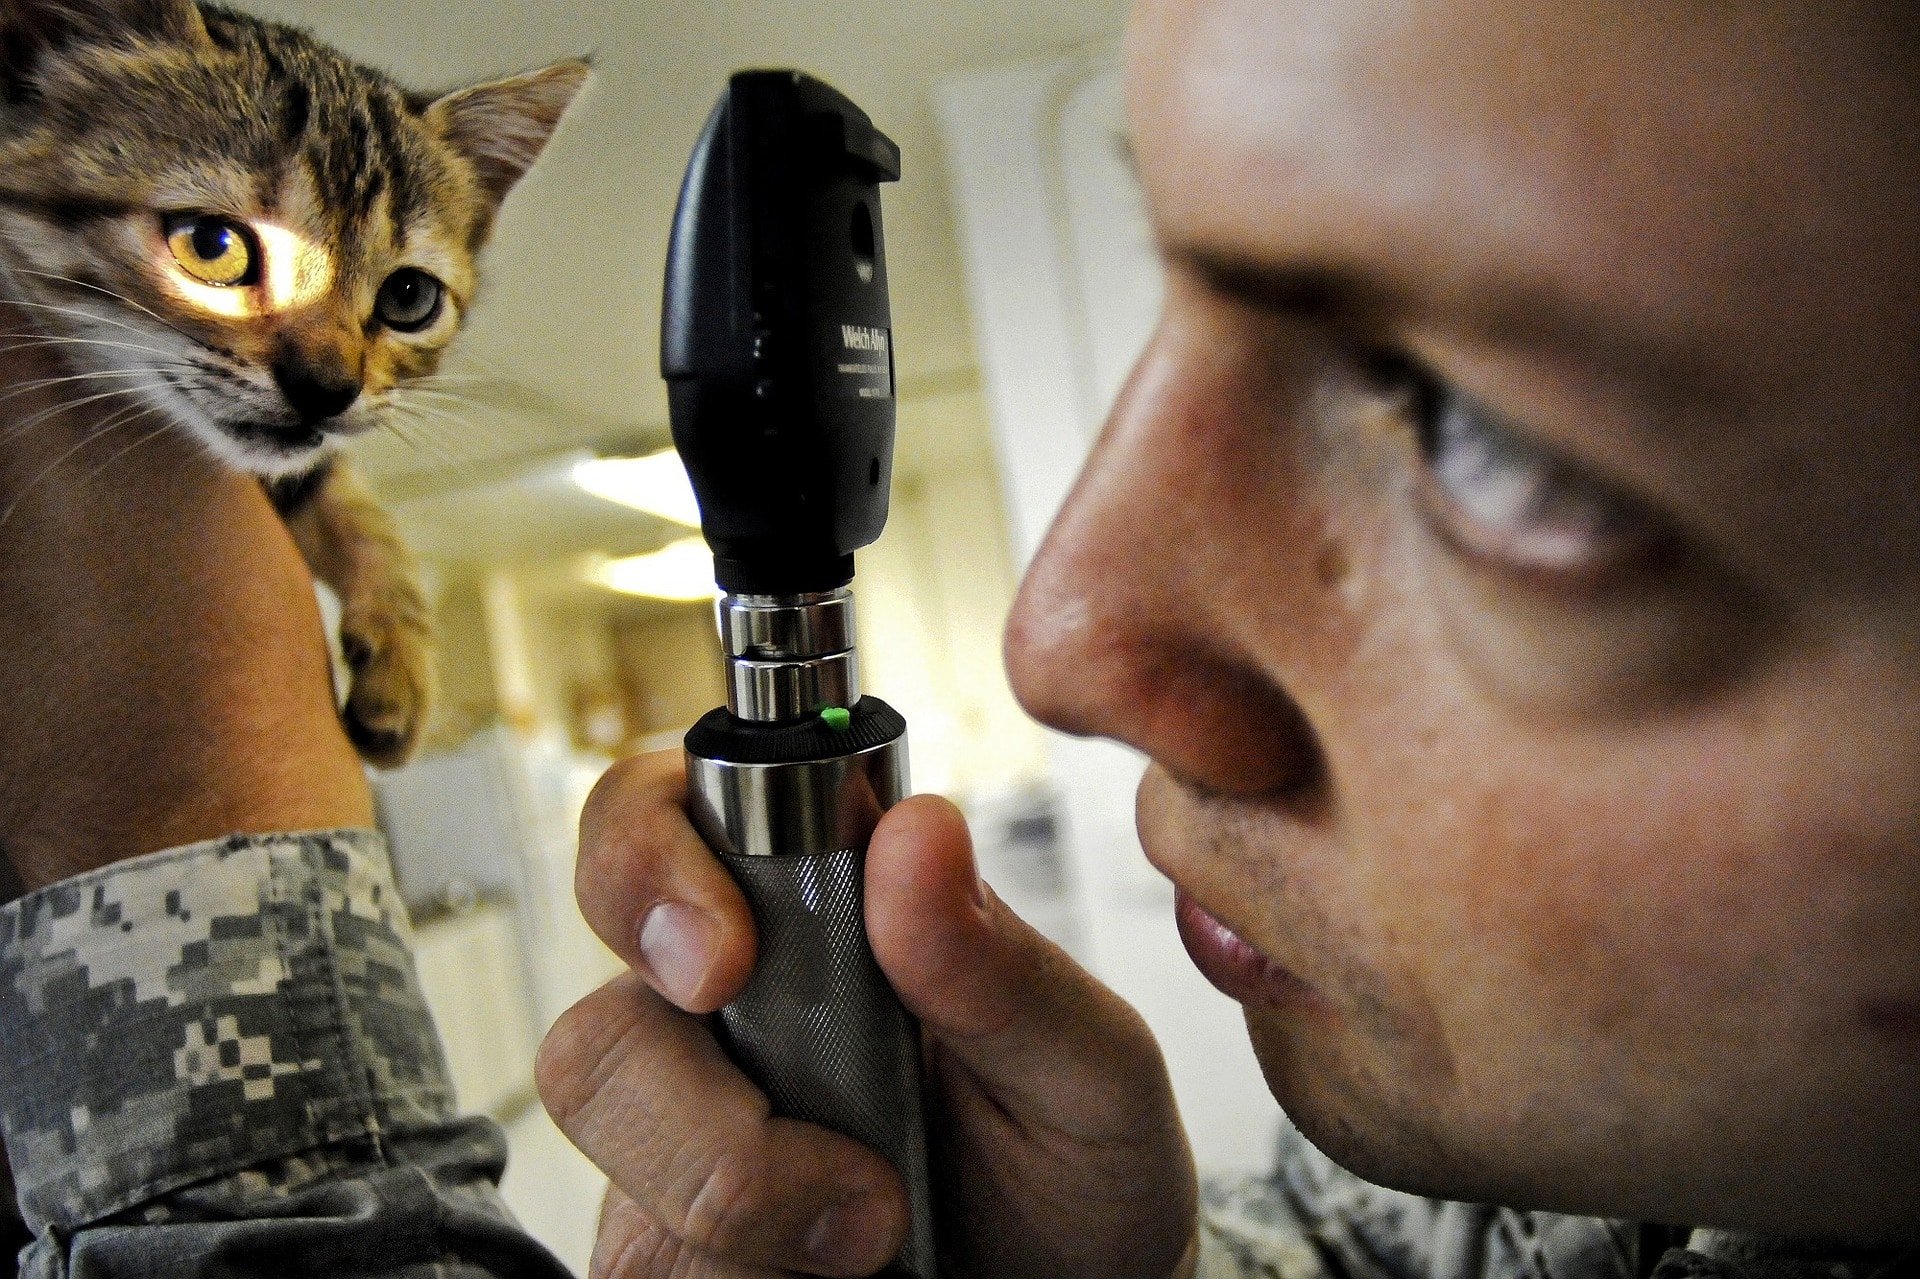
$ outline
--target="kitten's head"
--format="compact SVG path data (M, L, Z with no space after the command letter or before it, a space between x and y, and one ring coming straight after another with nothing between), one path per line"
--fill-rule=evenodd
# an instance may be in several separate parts
M405 382L433 371L474 295L476 259L504 197L535 160L589 72L580 61L438 97L413 95L293 29L190 0L0 0L0 281L71 361L86 368L104 407L125 414L158 410L184 425L228 462L270 477L297 473L315 464L335 439L380 425Z

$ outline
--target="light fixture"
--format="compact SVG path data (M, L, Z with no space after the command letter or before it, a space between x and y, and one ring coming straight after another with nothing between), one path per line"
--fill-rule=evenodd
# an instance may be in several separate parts
M603 499L625 505L689 527L700 528L700 514L695 495L685 469L675 451L668 448L645 457L591 459L574 464L572 480L585 491Z
M626 594L673 601L697 601L717 599L720 592L714 581L713 554L700 538L686 538L653 553L601 562L589 572L593 580L604 587Z

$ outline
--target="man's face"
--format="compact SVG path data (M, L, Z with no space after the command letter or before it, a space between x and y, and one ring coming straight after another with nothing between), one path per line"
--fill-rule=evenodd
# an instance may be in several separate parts
M1241 1001L1272 1090L1309 1137L1364 1176L1424 1193L1668 1221L1855 1233L1920 1227L1920 239L1920 108L1911 66L1920 38L1899 6L1528 4L1498 0L1144 0L1130 38L1130 105L1139 164L1170 271L1162 325L1024 588L1008 638L1016 687L1044 720L1129 741L1154 757L1138 806L1147 852L1181 889L1181 924L1200 966Z

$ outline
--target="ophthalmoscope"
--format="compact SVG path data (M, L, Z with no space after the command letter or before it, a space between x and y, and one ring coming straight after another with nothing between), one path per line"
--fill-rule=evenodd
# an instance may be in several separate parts
M759 959L745 991L719 1012L717 1031L731 1057L768 1095L776 1114L818 1123L865 1142L893 1162L909 1189L913 1227L888 1276L935 1279L919 1028L888 986L869 949L862 898L866 844L881 815L908 791L905 722L893 708L861 691L852 599L853 553L878 538L888 514L895 413L892 337L879 187L900 177L899 149L848 98L808 75L782 70L733 74L693 150L675 216L664 289L662 352L674 440L699 498L703 532L714 554L728 703L702 718L686 737L690 818L745 893L758 925Z

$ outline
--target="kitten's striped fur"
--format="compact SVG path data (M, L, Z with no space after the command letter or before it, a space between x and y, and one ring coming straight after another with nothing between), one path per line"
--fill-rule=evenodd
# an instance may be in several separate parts
M390 521L329 455L338 439L382 426L411 381L433 372L475 294L475 257L491 232L500 203L537 157L588 73L580 61L442 96L413 94L295 29L192 0L0 0L0 295L27 308L40 332L86 375L104 430L171 421L227 462L267 479L315 571L341 594L353 682L346 722L363 754L385 764L404 758L418 735L430 678L426 607ZM185 234L192 255L229 232L250 249L256 280L210 285L168 236ZM390 291L406 272L430 276L436 291L407 274L405 299L439 299L418 330ZM0 400L0 442L9 426Z

